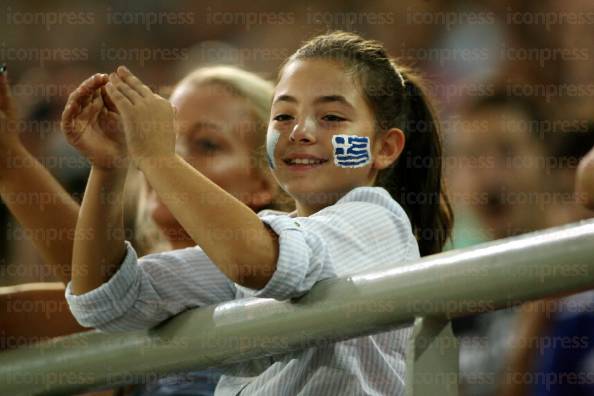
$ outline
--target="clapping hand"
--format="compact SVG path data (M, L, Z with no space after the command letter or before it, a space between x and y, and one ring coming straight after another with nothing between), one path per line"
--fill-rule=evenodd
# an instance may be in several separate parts
M105 74L96 74L83 82L69 97L62 116L61 126L69 143L90 160L93 166L106 169L114 169L127 168L128 161L125 138L122 127L121 118L116 109L106 93L105 87L109 77Z
M175 110L168 100L154 93L125 67L121 66L109 76L109 81L106 85L105 89L121 117L129 153L133 161L140 167L140 163L144 160L159 160L175 154Z

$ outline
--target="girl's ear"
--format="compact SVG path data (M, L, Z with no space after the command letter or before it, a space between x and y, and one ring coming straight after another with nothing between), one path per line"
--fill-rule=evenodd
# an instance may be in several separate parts
M400 155L404 149L405 141L405 136L402 130L397 128L393 128L383 133L379 134L375 145L376 151L373 160L373 168L380 170L389 167Z

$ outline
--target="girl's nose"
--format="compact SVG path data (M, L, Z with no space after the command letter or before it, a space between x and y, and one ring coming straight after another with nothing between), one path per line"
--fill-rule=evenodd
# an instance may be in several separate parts
M316 141L315 136L315 122L309 119L303 121L296 124L293 129L289 136L289 140L292 142L296 142L308 144L314 143Z

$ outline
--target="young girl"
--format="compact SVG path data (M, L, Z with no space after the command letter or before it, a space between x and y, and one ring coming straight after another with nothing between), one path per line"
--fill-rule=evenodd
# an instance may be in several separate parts
M143 173L198 246L137 259L134 250L119 236L122 225L122 206L118 199L104 200L102 196L120 197L125 181L126 168L111 168L94 158L97 147L87 146L81 151L94 161L76 232L93 231L95 239L76 238L73 256L72 281L65 292L73 313L81 324L109 331L151 327L182 310L252 296L283 300L302 295L320 280L372 269L397 265L440 250L451 228L451 213L441 185L440 143L437 125L432 110L411 74L391 62L381 44L347 33L334 33L314 38L291 56L282 68L273 98L267 144L270 165L280 186L294 198L297 210L290 214L253 211L201 175L175 154L174 109L123 67L109 77L106 90L122 117L126 139L114 144L124 161L129 158ZM240 364L218 383L217 394L404 394L404 354L409 328L313 348L249 364ZM409 167L411 157L427 159L428 167Z

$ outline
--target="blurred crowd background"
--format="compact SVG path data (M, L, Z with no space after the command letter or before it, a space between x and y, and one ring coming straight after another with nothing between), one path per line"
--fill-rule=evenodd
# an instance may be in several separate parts
M594 145L594 4L591 0L485 1L438 0L285 2L258 0L247 2L162 1L148 0L105 5L93 1L5 2L0 3L0 63L6 63L15 99L20 110L23 142L75 196L81 199L89 166L67 145L59 130L59 118L68 94L85 78L96 72L110 72L123 63L164 96L187 71L203 65L235 64L274 80L278 67L303 41L316 34L335 29L354 31L383 42L394 56L425 74L430 94L436 98L444 126L446 181L456 213L455 235L450 247L457 248L573 222L593 216L579 205L580 198L573 191L575 169L580 158ZM1 230L0 285L58 280L44 269L26 235L3 209ZM517 315L505 314L483 321L479 316L456 323L458 332L480 329L491 338L468 338L468 346L483 352L462 354L461 366L468 371L488 361L497 364L511 337L497 325L509 329ZM469 390L484 384L470 381ZM414 166L431 166L420 159Z

